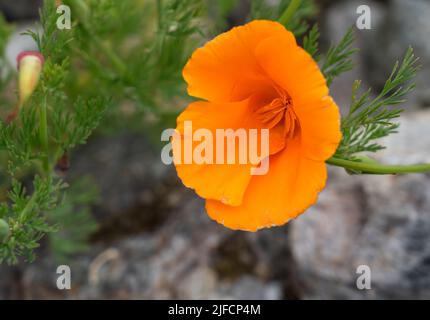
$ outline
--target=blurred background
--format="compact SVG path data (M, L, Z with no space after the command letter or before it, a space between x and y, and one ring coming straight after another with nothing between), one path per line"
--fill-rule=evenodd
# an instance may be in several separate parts
M95 182L99 195L98 200L91 204L91 214L97 222L97 228L91 233L86 250L75 253L65 261L72 269L72 289L61 291L56 288L56 269L60 262L44 244L37 252L37 259L31 264L23 262L15 266L0 265L0 299L167 299L234 299L413 299L430 298L430 174L400 176L351 176L337 168L330 168L327 188L322 192L318 204L288 225L252 233L227 230L209 219L204 211L204 202L180 183L173 168L161 163L159 149L147 131L121 128L113 133L97 133L86 144L73 153L67 179L71 181L77 177L87 176ZM422 66L417 81L417 87L405 105L406 113L402 116L400 132L383 141L388 148L377 155L378 160L392 164L403 163L430 162L430 18L430 1L426 0L325 0L316 2L318 11L315 17L321 28L322 50L340 39L348 27L355 24L358 17L357 8L366 3L371 9L371 30L356 30L358 52L355 57L356 69L335 80L331 93L343 111L350 103L352 80L362 79L364 88L371 87L377 92L382 86L396 60L401 58L409 45L413 46ZM18 35L27 28L35 28L41 1L29 0L0 0L0 12L16 27L5 53L12 62L18 52L36 48L31 38ZM250 9L250 2L243 0L225 10L225 23L221 28L225 30L244 21ZM362 264L371 268L371 290L357 290L357 268ZM122 111L128 111L126 103Z

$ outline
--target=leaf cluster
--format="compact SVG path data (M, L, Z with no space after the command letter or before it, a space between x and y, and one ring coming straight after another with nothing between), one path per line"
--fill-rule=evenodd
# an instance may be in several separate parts
M55 209L61 190L66 186L59 180L50 178L43 178L39 176L35 176L31 196L27 191L23 184L13 179L12 186L8 194L10 203L0 203L0 218L8 223L10 230L10 234L4 242L0 243L0 263L5 262L12 264L17 263L19 257L24 257L26 261L30 262L34 260L34 249L38 247L40 239L47 233L55 231L56 227L48 223L45 213Z
M380 93L373 97L370 89L360 94L361 81L357 80L353 83L351 104L348 113L343 117L341 126L343 138L336 153L337 157L345 159L359 159L359 154L365 152L376 152L385 148L380 144L379 139L397 132L399 125L395 120L400 117L403 109L398 107L406 101L406 97L415 87L413 80L418 70L418 59L414 56L413 49L409 48L401 62L396 62ZM352 58L357 49L353 47L354 41L354 33L352 27L348 30L338 44L332 44L325 55L320 55L318 47L319 35L318 27L315 25L304 38L304 49L318 61L322 72L325 76L329 87L335 78L346 72L350 71L354 66Z
M342 120L343 139L336 153L344 158L350 158L359 153L364 152L376 152L384 148L378 140L389 135L397 132L399 125L395 120L400 117L404 109L397 107L405 102L408 94L414 89L415 85L412 81L418 70L418 59L414 56L413 49L409 48L406 52L402 61L395 64L391 73L385 83L380 93L374 98L372 98L370 89L359 96L360 81L356 81L353 86L352 100L349 112Z

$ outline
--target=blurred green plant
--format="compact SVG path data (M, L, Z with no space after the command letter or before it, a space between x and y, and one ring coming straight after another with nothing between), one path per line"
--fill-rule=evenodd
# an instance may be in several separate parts
M303 35L309 28L309 20L315 17L318 11L318 8L314 0L304 0L300 1L294 0L280 0L277 5L265 0L251 0L251 5L250 20L262 19L273 20L278 20L283 24L298 37ZM292 4L291 17L283 17L284 14L288 12L290 6ZM283 18L287 18L288 22L284 23Z
M2 182L2 190L8 191L3 195L6 201L2 203L1 220L9 226L8 236L3 239L0 245L0 262L17 263L20 256L31 262L34 258L34 251L44 234L57 230L56 225L49 222L48 214L56 209L66 186L55 170L58 160L72 148L85 142L89 135L98 124L105 109L110 105L103 96L72 96L67 94L65 90L71 67L67 46L73 40L71 31L59 31L56 26L57 15L53 1L47 1L41 13L41 20L43 35L29 31L25 33L33 37L46 61L39 84L31 99L21 107L17 118L10 123L0 122L0 149L5 165L2 174L5 178ZM33 188L26 186L33 175ZM13 106L17 103L10 99L8 104ZM82 236L88 235L83 228Z
M56 260L60 262L67 262L70 256L76 252L88 249L88 235L92 234L97 228L97 224L92 217L91 212L91 208L99 200L99 192L98 187L93 179L88 176L72 181L70 186L66 193L62 193L62 197L55 208L47 213L47 218L48 222L57 228L56 232L51 233L49 237L49 247Z
M67 0L63 2L69 4L74 12L79 12L75 15L73 31L75 35L71 48L78 60L86 66L87 74L76 74L76 85L71 87L77 93L82 91L111 97L113 104L117 108L109 108L106 121L112 124L114 129L132 125L142 127L142 117L160 120L172 113L176 114L178 108L166 102L179 97L184 99L184 85L181 75L182 68L199 39L199 29L195 19L202 13L204 1L198 0L167 0L147 1L125 0L120 1L106 0L101 3L97 1ZM73 10L79 5L85 9ZM122 121L127 113L127 121Z
M64 0L63 4L70 5L72 14L72 28L68 30L57 28L58 13L56 0L45 0L40 13L41 32L28 30L22 36L31 36L45 59L43 70L37 89L12 122L0 121L0 161L2 165L0 187L1 204L0 215L0 262L17 263L21 257L28 261L34 260L34 249L38 247L43 236L49 233L49 245L57 258L63 260L73 253L86 247L86 240L95 227L89 208L97 198L93 183L78 178L69 189L57 168L73 149L84 143L97 127L103 132L115 132L124 128L136 128L148 127L150 131L165 120L172 124L181 103L171 101L185 101L186 97L181 71L193 48L203 40L196 20L204 8L204 0L157 0L151 1L129 0ZM4 57L4 50L12 28L0 17L0 64L3 73L0 78L1 97L15 82L15 72ZM5 98L1 110L4 118L17 104L15 96L8 94Z
M0 13L0 104L3 105L7 103L5 95L5 90L7 85L11 80L11 74L9 66L7 61L4 56L5 51L8 39L12 31L12 27L6 23L4 18Z

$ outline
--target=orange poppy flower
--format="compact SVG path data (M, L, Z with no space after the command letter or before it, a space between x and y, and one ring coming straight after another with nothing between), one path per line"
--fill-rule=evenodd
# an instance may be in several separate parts
M205 100L190 104L177 119L177 135L172 138L174 160L178 175L185 185L195 190L197 194L206 199L206 208L210 217L229 228L251 231L283 224L302 213L316 202L318 194L325 186L327 173L325 161L334 154L341 139L339 109L329 94L325 79L316 63L306 51L297 45L294 35L277 22L258 20L236 28L222 34L195 51L183 71L190 95ZM184 148L184 125L186 121L192 122L193 130L204 128L215 134L216 129L268 129L270 146L268 154L262 154L260 158L269 157L269 169L266 175L252 175L249 169L254 165L247 163L230 164L184 163L178 160ZM193 142L192 148L197 148Z

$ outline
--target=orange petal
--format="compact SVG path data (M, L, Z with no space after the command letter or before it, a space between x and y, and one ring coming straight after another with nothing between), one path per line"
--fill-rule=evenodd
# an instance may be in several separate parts
M219 104L204 102L197 102L190 104L184 112L178 117L177 130L180 134L172 138L175 165L178 175L185 185L195 190L197 194L204 198L218 200L230 205L236 206L240 204L246 188L251 178L251 168L254 166L250 163L247 149L246 163L242 164L238 163L240 150L238 141L235 150L235 164L228 164L226 156L223 164L216 164L216 146L215 142L212 151L212 164L202 163L195 163L193 158L187 163L185 157L186 151L186 143L190 143L192 154L196 151L202 141L192 141L194 136L187 134L185 127L185 121L191 121L193 135L199 129L208 130L212 135L214 143L217 129L244 129L248 133L248 129L261 129L261 125L249 110L253 109L251 100L248 99L240 102ZM275 133L270 143L270 153L276 153L284 147L284 141L279 139ZM258 147L261 143L261 136L257 136ZM226 155L227 141L224 142L224 153ZM261 154L263 158L269 154Z
M203 47L196 50L183 70L183 75L188 85L188 93L192 96L215 102L229 102L240 101L259 91L270 90L271 82L267 77L257 61L255 55L255 51L261 41L275 35L285 33L286 29L281 24L271 21L257 20L242 26L236 27L229 31L218 36Z
M299 119L302 133L302 147L306 155L311 159L324 161L331 157L335 153L342 138L342 134L340 128L340 115L339 110L332 98L328 96L319 101L300 106L297 109L296 113Z
M282 225L303 212L316 202L318 194L325 185L327 174L325 162L309 160L301 151L300 134L293 139L289 140L284 150L270 157L270 167L267 175L259 176L253 176L246 191L241 205L236 207L229 206L215 200L207 200L206 205L207 212L211 218L229 228L250 231L255 231L261 228Z
M299 47L288 33L263 40L257 50L257 55L261 65L272 79L291 96L293 108L299 120L305 153L310 158L316 160L326 160L334 154L341 139L340 122L340 114L337 106L329 95L329 91L325 79L316 63L309 54Z
M274 81L290 95L295 106L303 104L307 102L317 100L328 95L328 89L325 79L320 70L317 64L307 52L296 44L294 36L291 32L286 30L281 34L266 39L261 42L256 51L256 55L259 62L262 67L268 75Z

